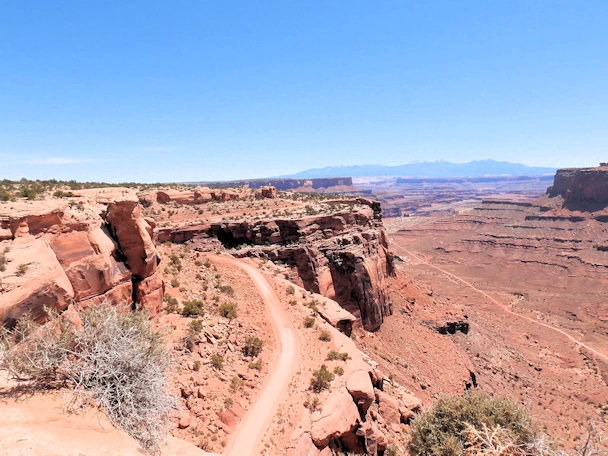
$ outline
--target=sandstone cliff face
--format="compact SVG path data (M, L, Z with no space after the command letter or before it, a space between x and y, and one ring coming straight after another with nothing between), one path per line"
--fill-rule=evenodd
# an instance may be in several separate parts
M85 306L105 300L129 306L135 299L154 314L161 309L164 285L157 267L159 260L152 238L152 228L141 215L137 199L132 194L120 194L110 198L86 197L80 198L77 203L60 200L8 203L0 206L0 225L4 235L0 242L0 250L6 261L4 271L0 271L0 323L8 327L28 311L37 320L44 319L44 306L60 311L73 302Z
M355 200L341 200L328 203L348 203L353 205L353 209L327 215L306 217L299 219L271 219L256 221L228 222L159 230L158 241L184 242L205 237L217 238L225 247L234 249L232 253L238 257L251 256L266 257L272 261L288 264L294 272L294 280L310 291L321 294L335 300L361 320L366 330L373 331L379 329L385 317L391 314L391 306L385 286L385 276L393 274L393 257L388 248L387 236L381 221L381 211L379 203L360 198Z
M558 170L554 179L554 185L548 188L548 192L550 196L562 195L567 202L583 202L587 201L592 202L604 203L608 202L608 166L601 166L596 168L562 169Z

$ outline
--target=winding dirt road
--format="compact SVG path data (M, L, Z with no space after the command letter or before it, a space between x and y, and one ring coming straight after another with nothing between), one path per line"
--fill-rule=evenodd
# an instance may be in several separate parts
M299 364L300 348L298 336L284 312L280 301L264 276L255 267L230 257L217 255L213 257L214 261L240 268L251 278L264 301L279 345L280 355L274 361L274 370L269 373L261 392L255 404L247 413L231 437L223 455L238 456L259 455L257 449L263 438L275 414L281 398L286 393L289 383Z
M389 242L402 251L424 264L458 281L487 298L506 312L512 315L526 320L535 324L549 329L559 333L566 337L577 345L590 351L599 357L608 362L608 356L596 350L573 337L565 331L527 316L515 312L507 306L502 304L494 298L482 290L479 289L464 279L430 263L412 252L399 245L399 244L392 240Z

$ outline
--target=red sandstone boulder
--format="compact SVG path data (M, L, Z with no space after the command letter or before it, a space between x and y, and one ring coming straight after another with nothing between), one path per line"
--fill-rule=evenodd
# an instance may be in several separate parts
M399 410L399 404L397 400L391 396L384 392L376 390L376 400L379 405L379 413L389 425L396 424L398 425L401 421L401 416Z
M255 192L255 197L258 199L267 198L272 199L276 199L278 196L278 192L276 188L272 186L265 186L258 188Z
M359 408L359 409L364 417L369 407L374 400L375 395L373 386L368 371L359 370L352 373L348 379L346 385L348 391Z
M377 456L378 452L382 452L386 450L388 446L388 441L385 435L381 432L373 421L367 420L366 422L362 423L356 433L356 435L363 438L365 447L365 454L372 456Z
M324 447L332 440L336 439L347 433L352 432L356 427L359 420L359 413L356 406L353 401L351 395L345 390L339 390L331 393L324 405L322 411L314 414L312 418L311 437L317 447Z

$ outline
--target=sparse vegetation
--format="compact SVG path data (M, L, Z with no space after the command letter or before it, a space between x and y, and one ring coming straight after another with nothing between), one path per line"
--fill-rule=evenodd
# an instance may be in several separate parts
M230 391L235 392L240 389L244 386L244 380L242 379L237 375L231 378Z
M471 391L460 397L448 397L438 400L431 409L418 416L413 422L409 449L414 456L439 456L487 454L500 455L508 453L489 451L498 448L492 446L500 444L511 455L519 455L538 456L551 454L550 449L534 425L528 412L518 404L508 398L495 398L481 391Z
M200 371L201 363L201 361L199 360L195 360L193 363L193 370L196 372Z
M24 276L29 268L29 265L27 264L19 264L15 273L16 276Z
M333 371L333 373L339 376L342 376L344 374L344 370L343 367L340 366L336 366Z
M230 296L232 296L234 295L234 291L231 285L220 285L217 287L220 292L227 294Z
M310 389L317 393L318 393L328 388L331 382L335 377L333 373L328 370L327 366L324 363L319 369L313 373L313 377L311 380Z
M295 293L295 287L291 285L287 287L286 292L289 295L294 295Z
M165 304L165 311L168 313L178 313L179 311L179 303L177 299L171 295L165 294L164 298Z
M182 315L188 317L193 317L204 316L205 313L204 304L201 300L193 300L189 301L183 301Z
M258 357L261 352L263 345L263 341L256 337L248 337L242 349L244 356L253 357Z
M218 310L220 315L225 318L227 318L231 320L236 318L238 313L237 310L237 305L234 303L230 302L226 302L221 304Z
M315 396L312 397L308 396L304 403L304 406L310 410L310 412L314 412L315 411L320 410L320 405L321 401L320 401L319 397Z
M190 338L194 338L196 337L201 333L203 326L202 322L199 320L193 320L189 323L187 333Z
M0 272L2 272L6 270L6 265L7 261L6 256L4 253L0 253Z
M338 352L334 350L330 350L332 351L329 351L327 356L327 360L332 361L339 360L346 361L351 358L347 352Z
M309 316L304 319L304 326L307 328L311 328L314 326L315 322L315 318L311 316Z
M29 318L21 318L12 332L6 332L0 342L0 367L7 370L16 380L28 380L38 387L44 389L67 384L71 387L68 406L69 410L76 410L94 401L101 407L113 424L133 437L149 452L157 454L170 426L170 414L175 405L174 397L166 391L171 357L162 335L154 331L146 312L119 313L116 307L104 303L78 312L83 328L77 329L65 318L50 312L48 323L40 327Z
M222 370L224 365L224 358L220 353L216 353L212 355L211 359L211 363L214 368L218 370Z
M255 361L250 362L248 366L251 369L261 371L263 365L261 357Z
M332 339L331 333L327 330L325 329L321 331L319 335L319 340L326 342L330 342Z

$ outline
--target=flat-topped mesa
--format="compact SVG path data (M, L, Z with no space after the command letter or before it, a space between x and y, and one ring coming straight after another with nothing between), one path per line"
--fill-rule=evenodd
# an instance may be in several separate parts
M164 286L158 267L159 259L153 240L153 228L141 214L141 208L134 193L112 188L112 192L88 190L70 200L23 201L0 204L0 250L5 264L0 273L0 325L11 326L25 313L30 313L35 320L42 320L45 316L45 307L61 311L66 309L71 302L86 306L106 300L129 307L136 301L155 315L161 308Z
M167 204L173 202L179 204L191 204L189 205L209 203L213 201L218 202L223 202L250 198L263 199L263 198L274 199L279 195L275 187L269 186L261 186L254 190L246 187L230 188L213 189L206 187L196 187L191 190L164 189L142 192L138 194L139 200L142 205L148 207L154 203Z
M550 197L558 196L562 196L566 202L583 202L608 203L608 167L606 163L602 163L600 167L586 168L571 168L558 170L554 178L554 184L546 190Z
M292 280L310 291L321 294L336 301L347 310L360 319L365 329L372 331L379 329L385 317L392 313L385 282L386 276L393 275L393 256L388 247L388 238L381 220L381 208L378 202L361 198L325 201L329 207L337 203L348 204L352 207L329 214L317 215L298 218L270 218L262 220L227 221L176 228L161 229L158 233L158 241L186 242L214 238L218 240L237 257L253 256L266 258L289 266L293 272Z

